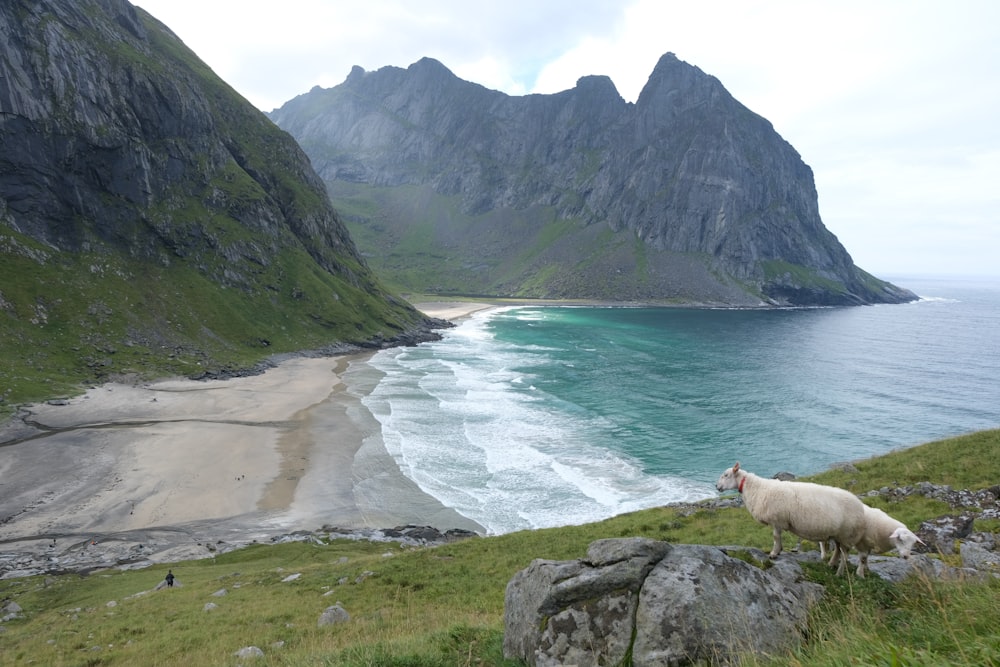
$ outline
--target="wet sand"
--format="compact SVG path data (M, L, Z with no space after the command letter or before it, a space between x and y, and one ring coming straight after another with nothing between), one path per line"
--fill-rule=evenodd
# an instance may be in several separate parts
M382 444L379 424L360 402L367 388L347 385L342 375L350 364L365 364L371 353L326 358L294 358L258 376L214 381L164 380L139 386L112 384L96 387L62 405L38 404L29 406L29 421L45 431L38 437L0 447L0 541L9 543L21 539L112 534L187 525L264 534L298 530L319 530L323 525L347 528L383 528L409 524L432 526L442 531L453 528L483 532L482 527L422 492L400 469ZM454 321L491 306L479 303L443 302L416 306L429 315Z

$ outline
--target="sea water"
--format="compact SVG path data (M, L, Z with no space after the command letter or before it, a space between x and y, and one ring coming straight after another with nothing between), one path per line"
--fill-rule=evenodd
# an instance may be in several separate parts
M944 437L1000 426L1000 280L899 279L893 281L922 295L917 303L860 307L768 310L533 306L504 307L478 314L445 331L442 341L381 351L351 372L379 374L363 403L379 421L385 446L406 474L426 492L495 533L588 522L643 508L712 496L717 475L735 462L765 477L784 470L799 475L819 472L838 462L864 458Z

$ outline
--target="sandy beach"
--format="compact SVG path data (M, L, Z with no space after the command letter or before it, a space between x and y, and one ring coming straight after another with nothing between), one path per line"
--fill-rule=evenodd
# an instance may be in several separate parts
M257 376L211 381L172 379L140 385L106 384L58 405L46 403L28 406L28 422L38 429L34 437L0 447L0 542L9 544L22 540L54 539L95 540L114 534L182 527L262 536L283 531L316 530L325 525L347 528L383 528L409 524L482 532L482 527L438 502L405 477L382 443L379 425L361 403L364 388L347 386L342 374L352 364L365 364L371 352L330 358L293 358ZM441 302L416 305L428 315L454 321L491 306L479 303Z

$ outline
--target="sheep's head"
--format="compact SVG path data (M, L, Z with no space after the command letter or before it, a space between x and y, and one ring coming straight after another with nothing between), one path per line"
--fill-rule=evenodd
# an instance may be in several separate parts
M909 557L916 543L924 544L920 538L907 528L903 527L897 527L890 536L890 540L901 557L905 558Z
M717 491L721 492L727 490L731 490L738 489L740 480L743 475L740 475L740 465L738 461L734 466L724 471L718 480L716 484Z

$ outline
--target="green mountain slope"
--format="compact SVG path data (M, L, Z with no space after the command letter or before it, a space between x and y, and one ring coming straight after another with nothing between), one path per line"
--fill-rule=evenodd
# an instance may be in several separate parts
M380 285L331 206L321 182L294 140L225 84L165 26L124 0L14 0L0 4L0 31L4 44L0 67L0 397L8 403L60 395L82 382L124 375L195 374L248 367L272 354L426 335L431 322Z

